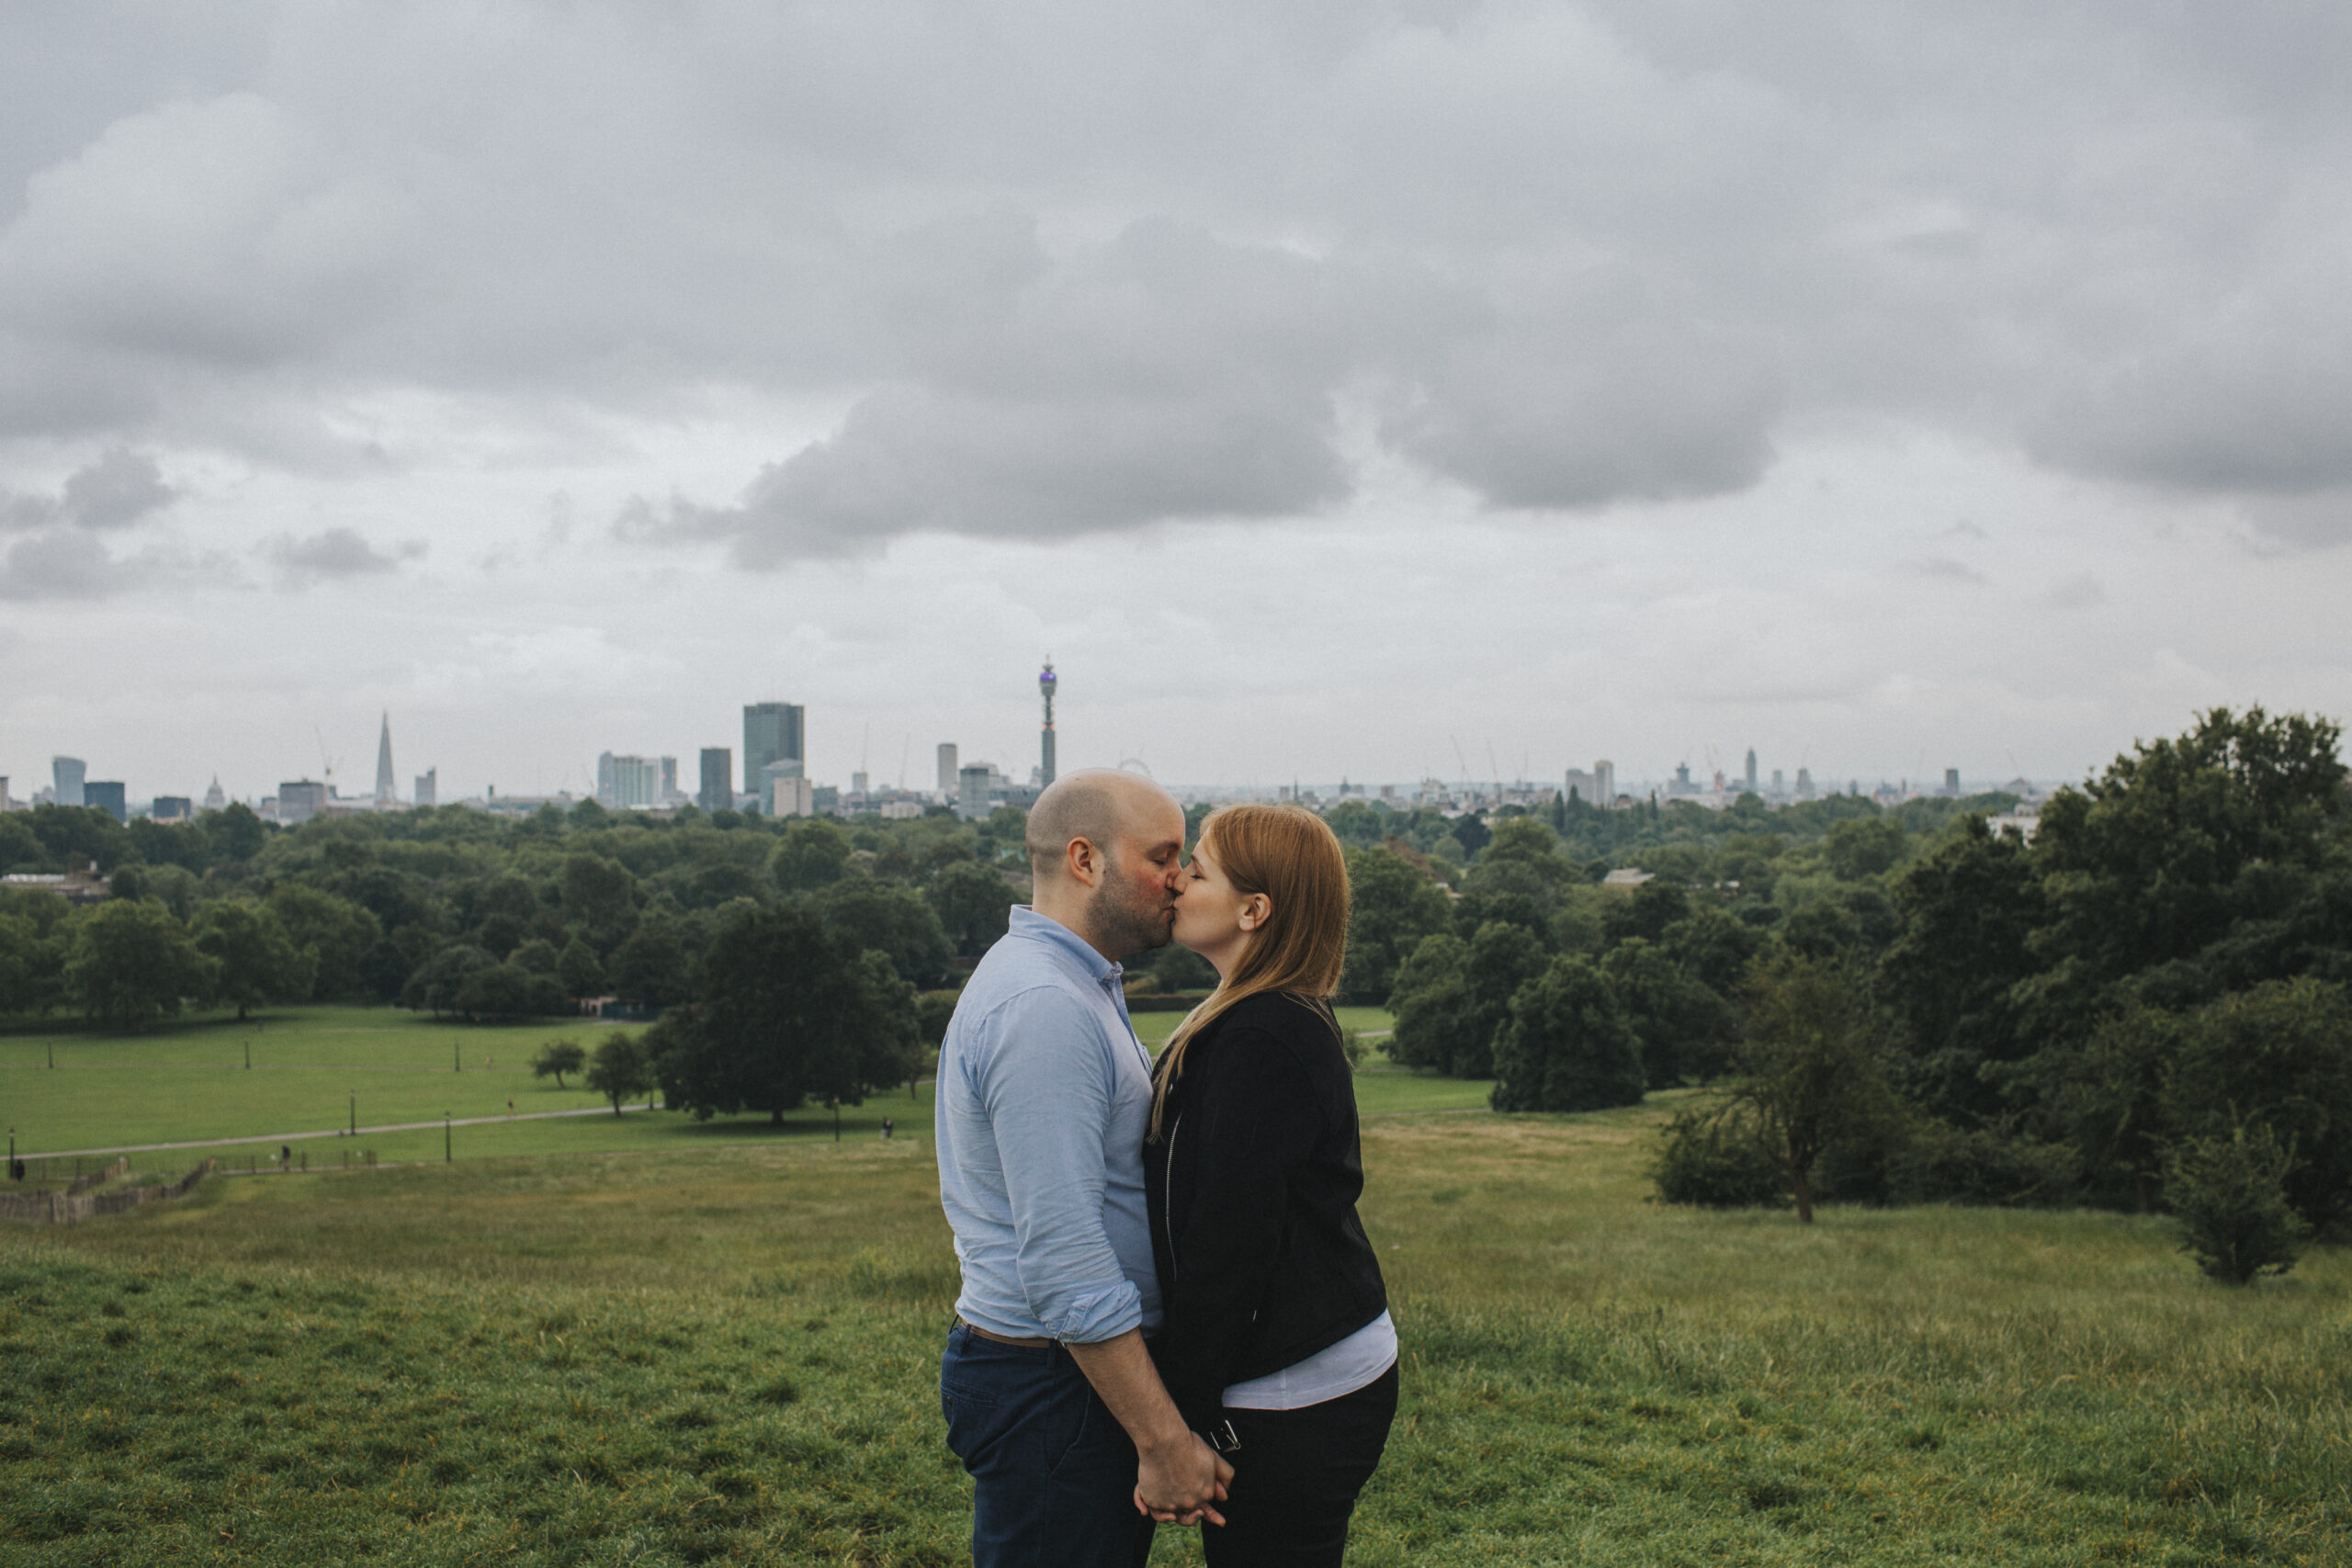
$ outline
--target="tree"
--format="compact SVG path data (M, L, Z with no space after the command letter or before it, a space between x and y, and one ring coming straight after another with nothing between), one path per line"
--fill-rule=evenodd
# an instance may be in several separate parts
M1451 1075L1457 1060L1466 1059L1472 1048L1470 1038L1476 1023L1466 977L1469 946L1458 937L1443 934L1426 936L1397 972L1389 1000L1396 1020L1389 1053L1399 1065Z
M316 958L297 946L274 909L240 900L221 900L207 907L195 925L195 945L213 963L213 995L236 1006L239 1021L246 1019L250 1007L304 999L311 994Z
M535 972L511 960L503 962L486 962L469 968L457 987L453 1010L471 1018L513 1018L554 1016L571 1010L552 974Z
M195 825L209 841L213 859L233 863L249 861L259 854L267 839L267 828L252 809L241 803L231 803L220 810L203 812Z
M350 900L302 884L288 882L272 888L266 903L293 942L308 954L313 967L311 998L320 1001L340 1000L359 993L367 987L361 965L364 958L383 935L382 925L371 912Z
M2296 1156L2284 1177L2286 1197L2311 1225L2323 1228L2352 1213L2352 1001L2342 986L2306 978L2268 983L2210 1004L2186 1019L2160 1094L2164 1121L2173 1138L2222 1138L2249 1124L2267 1129Z
M599 947L613 946L635 921L635 880L627 868L609 859L589 853L573 853L565 860L561 889L561 905L564 920L589 931Z
M1832 825L1823 841L1823 853L1833 875L1841 881L1856 881L1882 874L1900 862L1908 844L1901 824L1886 816L1850 818Z
M673 922L658 918L649 918L614 952L607 970L616 994L632 1007L658 1010L685 999L690 990L690 964Z
M1001 871L968 859L948 863L937 871L924 893L956 953L967 957L978 957L1007 931L1014 895Z
M842 879L853 847L847 835L832 822L820 818L802 818L790 823L771 859L771 874L776 885L787 893L811 890L830 886Z
M1895 1107L1879 1064L1866 998L1852 974L1838 965L1791 954L1761 972L1753 983L1747 1034L1737 1063L1743 1077L1734 1099L1752 1111L1787 1166L1801 1223L1812 1224L1814 1168L1825 1150L1842 1140L1865 1138Z
M887 955L864 950L851 932L829 925L808 908L747 908L719 929L705 956L694 1004L667 1014L646 1036L667 1102L703 1118L749 1109L769 1112L773 1125L811 1096L857 1103L869 1089L907 1081L922 1058L913 987L897 977Z
M1386 848L1351 850L1346 853L1351 904L1343 992L1352 1000L1370 1006L1390 1001L1401 964L1427 939L1453 930L1451 902L1444 891L1413 863Z
M196 948L186 929L158 902L109 900L83 914L74 923L62 975L64 990L86 1017L116 1031L136 1028L159 1016L176 1016L187 998L207 995L212 983L213 963Z
M538 1077L554 1077L558 1089L563 1089L563 1074L581 1072L586 1064L586 1052L578 1043L565 1039L546 1042L531 1060L533 1075Z
M575 934L567 942L558 956L557 979L566 994L576 998L602 995L606 982L604 968L592 947Z
M1640 1103L1645 1092L1645 1076L1638 1045L1600 967L1584 954L1562 954L1521 987L1510 1002L1510 1021L1494 1048L1496 1084L1490 1099L1497 1111L1581 1111Z
M2261 1273L2282 1273L2291 1267L2306 1227L2287 1199L2286 1181L2294 1162L2292 1146L2282 1144L2268 1127L2239 1124L2224 1134L2192 1138L2177 1146L2167 1162L2165 1187L2184 1232L2183 1250L2191 1253L2208 1277L2242 1286Z
M436 1015L463 1011L459 997L468 976L476 969L495 964L486 952L470 944L454 943L439 948L415 967L401 990L401 1004L412 1010L428 1010Z
M623 1032L614 1031L599 1043L585 1070L584 1080L588 1087L606 1098L618 1117L624 1101L650 1091L656 1085L652 1064L644 1044Z
M1548 957L1534 934L1520 924L1492 919L1476 929L1468 945L1464 973L1471 1015L1461 1048L1450 1069L1452 1076L1479 1079L1495 1075L1497 1042L1510 1021L1513 998L1522 986L1544 971Z
M933 906L911 888L859 876L841 880L820 895L818 906L826 922L851 934L862 947L886 953L899 978L915 985L929 984L948 973L954 957L945 933Z
M1903 1027L1902 1086L1933 1113L1963 1124L1985 1124L2005 1109L1999 1087L1984 1071L1989 1064L2016 1063L2030 1049L2009 993L2038 966L2028 943L2041 909L2041 889L2024 843L2015 837L1993 835L1981 816L1969 816L1955 837L1907 870L1894 886L1901 932L1880 963L1881 994Z
M1654 941L1660 940L1668 927L1691 916L1689 896L1679 885L1660 877L1638 886L1621 897L1611 897L1603 914L1603 933L1610 945L1634 937Z
M1711 989L1688 975L1673 961L1663 945L1633 937L1609 952L1600 966L1640 1046L1646 1084L1652 1089L1679 1086L1686 1075L1703 1076L1712 1069L1733 1035L1735 1024L1731 1008Z

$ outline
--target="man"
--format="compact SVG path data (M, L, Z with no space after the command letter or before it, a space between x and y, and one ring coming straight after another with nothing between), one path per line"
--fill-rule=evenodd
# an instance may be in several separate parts
M1123 1568L1148 1556L1151 1527L1137 1504L1164 1518L1212 1518L1233 1471L1183 1422L1152 1367L1144 1338L1160 1321L1140 1156L1151 1097L1150 1061L1125 1017L1120 960L1168 942L1185 835L1182 811L1162 789L1137 775L1094 770L1063 777L1041 795L1027 821L1035 905L1012 909L1008 932L986 954L963 991L943 1042L937 1081L936 1131L943 1202L955 1233L963 1284L941 1370L949 1445L975 1478L975 1568L1035 1564Z

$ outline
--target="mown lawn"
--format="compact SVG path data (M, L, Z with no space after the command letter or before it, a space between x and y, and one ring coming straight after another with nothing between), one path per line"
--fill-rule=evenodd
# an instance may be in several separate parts
M0 1231L0 1558L17 1563L953 1562L963 1560L966 1484L942 1445L933 1377L955 1277L926 1146L797 1141L211 1182L187 1203L60 1232ZM1830 1211L1810 1230L1783 1214L1692 1213L1645 1202L1644 1143L1664 1109L1590 1117L1420 1116L1368 1122L1366 1219L1388 1272L1407 1356L1404 1414L1364 1504L1351 1561L1368 1564L2341 1563L2352 1557L2352 1264L2336 1249L2245 1292L2203 1281L2156 1221L2092 1213ZM1196 1561L1192 1540L1165 1531L1156 1562Z
M571 1074L562 1088L531 1074L528 1061L545 1041L566 1037L591 1047L615 1026L594 1022L469 1028L388 1009L334 1007L276 1011L241 1023L232 1018L200 1018L124 1037L62 1030L0 1035L0 1123L17 1129L18 1149L28 1155L195 1140L251 1139L254 1147L193 1150L177 1163L190 1167L208 1153L242 1168L251 1159L266 1166L288 1134L454 1119L496 1118L491 1124L458 1127L447 1142L455 1159L585 1153L834 1137L833 1115L814 1106L787 1117L780 1131L760 1114L697 1122L684 1114L607 1114L531 1121L532 1112L609 1109ZM1367 1113L1483 1106L1488 1087L1392 1071L1375 1052L1360 1095ZM289 1146L313 1169L367 1163L442 1159L445 1141L438 1124L430 1129L295 1142ZM887 1089L841 1111L842 1139L875 1140L887 1116L898 1136L927 1137L932 1122L931 1090ZM1156 1050L1182 1014L1137 1013L1137 1033ZM1351 1030L1386 1030L1392 1021L1381 1009L1346 1009L1342 1020ZM33 1173L70 1179L71 1160ZM139 1163L174 1162L142 1154Z

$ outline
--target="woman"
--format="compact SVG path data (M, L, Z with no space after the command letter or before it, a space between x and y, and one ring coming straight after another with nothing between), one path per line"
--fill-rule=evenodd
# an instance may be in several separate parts
M1152 1351L1178 1408L1236 1467L1221 1525L1204 1526L1204 1553L1215 1565L1340 1563L1354 1500L1378 1463L1397 1401L1396 1341L1376 1259L1354 1210L1363 1181L1350 1067L1329 1004L1342 970L1350 902L1341 847L1320 818L1296 807L1248 805L1223 809L1207 818L1176 904L1174 939L1205 957L1220 976L1216 989L1179 1025L1158 1064L1145 1173L1165 1320Z

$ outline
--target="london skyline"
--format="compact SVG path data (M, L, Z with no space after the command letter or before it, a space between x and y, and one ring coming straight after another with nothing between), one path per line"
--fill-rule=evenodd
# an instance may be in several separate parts
M390 709L403 779L437 765L444 795L573 789L605 749L693 755L763 697L807 705L812 775L921 780L936 742L1026 773L1041 655L1066 671L1060 766L1145 759L1160 778L1203 784L1559 773L1607 755L1629 780L1758 752L1826 779L2078 777L2213 705L2352 714L2338 608L2352 582L2352 310L2335 284L2352 246L2352 20L2331 11L1872 10L1452 3L1125 15L1045 5L959 22L886 2L832 18L613 4L552 11L350 5L17 8L0 28L0 764L28 795L60 753L141 791L260 793L335 760L356 787Z

